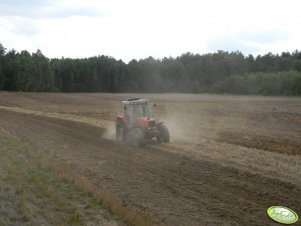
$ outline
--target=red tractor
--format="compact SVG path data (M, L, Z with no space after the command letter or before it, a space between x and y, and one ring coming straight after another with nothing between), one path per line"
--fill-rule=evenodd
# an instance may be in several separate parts
M135 98L133 99L129 99L125 101L122 101L123 107L123 115L117 117L116 124L116 137L117 141L125 141L132 144L136 146L143 146L146 140L156 138L158 142L163 142L168 143L170 139L169 129L161 122L157 123L152 116L150 108L150 104L148 100L144 99Z

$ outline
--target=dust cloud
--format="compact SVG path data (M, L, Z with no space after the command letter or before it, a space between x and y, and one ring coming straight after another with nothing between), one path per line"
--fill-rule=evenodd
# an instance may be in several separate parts
M209 134L212 135L216 133L215 129L208 130L208 127L214 128L214 125L222 123L222 117L215 119L211 117L204 110L200 110L200 105L195 106L190 104L189 105L182 103L166 103L158 104L158 116L156 119L158 122L163 121L168 128L170 132L171 138L171 143L190 143L197 144L205 141L204 140Z
M105 139L111 140L115 140L115 122L111 121L109 121L111 122L107 124L105 130L102 135L102 138Z

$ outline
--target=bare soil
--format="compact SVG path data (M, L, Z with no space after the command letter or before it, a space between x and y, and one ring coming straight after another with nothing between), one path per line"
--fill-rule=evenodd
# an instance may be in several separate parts
M219 95L151 94L142 94L138 96L147 97L157 103L156 117L165 121L171 130L172 142L166 145L161 145L151 142L144 148L134 147L116 143L113 138L113 121L118 113L120 101L134 94L68 94L0 93L0 126L19 137L32 143L40 149L73 166L81 174L89 178L96 185L120 198L125 205L142 213L151 213L158 225L278 225L266 217L266 209L272 205L282 205L290 207L300 214L301 210L301 120L301 99L295 98L218 96ZM104 127L94 122L103 120L111 122ZM67 121L65 115L71 116Z

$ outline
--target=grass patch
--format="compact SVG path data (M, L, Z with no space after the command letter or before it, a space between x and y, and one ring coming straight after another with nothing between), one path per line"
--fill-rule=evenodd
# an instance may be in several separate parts
M6 197L6 204L11 207L5 210L1 209L0 216L6 216L0 219L0 225L13 224L22 224L37 225L46 223L56 225L85 225L92 222L96 224L108 224L112 222L137 226L147 226L154 225L151 214L142 215L125 207L120 200L96 187L86 178L71 170L69 166L53 159L45 153L37 150L28 144L0 129L0 186L6 189L1 194ZM0 196L1 199L5 198Z

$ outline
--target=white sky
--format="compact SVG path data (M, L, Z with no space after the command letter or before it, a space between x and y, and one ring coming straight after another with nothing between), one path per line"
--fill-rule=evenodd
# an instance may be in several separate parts
M245 54L265 54L269 52L278 53L285 51L301 50L301 0L295 0L181 0L125 0L81 0L0 0L0 42L8 49L14 48L19 51L25 49L31 52L41 49L44 55L48 57L66 57L79 58L100 55L108 55L126 62L134 58L139 59L151 56L158 58L180 55L187 52L198 53L202 54L219 50L232 51L240 50Z

